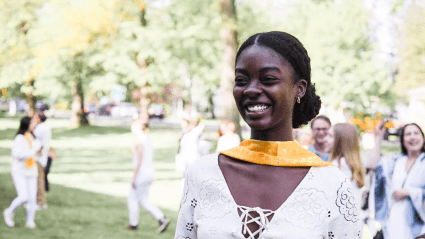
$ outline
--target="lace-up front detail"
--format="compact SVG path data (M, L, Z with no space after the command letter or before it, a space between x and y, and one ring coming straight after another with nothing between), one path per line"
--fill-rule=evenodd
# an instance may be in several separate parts
M244 206L239 206L238 204L238 208L241 212L240 216L242 220L242 232L245 236L248 239L255 239L260 237L264 230L266 230L268 225L270 221L268 217L274 215L275 212L271 210L266 209L262 209L258 207L253 208ZM252 232L248 226L248 225L254 223L259 227L256 231ZM253 212L257 214L259 215L255 217L252 214Z

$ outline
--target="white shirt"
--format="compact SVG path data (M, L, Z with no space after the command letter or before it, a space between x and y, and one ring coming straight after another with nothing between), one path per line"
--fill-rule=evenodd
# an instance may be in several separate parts
M233 133L229 133L229 134L222 135L217 141L217 147L216 152L220 152L223 151L239 146L240 142L240 138L239 135Z
M142 134L139 139L136 140L143 145L142 152L142 162L140 166L139 170L136 176L136 183L141 184L148 182L152 182L154 179L153 156L153 144L151 139L149 135L147 134ZM138 154L137 149L138 145L135 145L133 149L132 160L133 168L134 170L137 166L138 162Z
M49 126L48 126L46 122L41 122L43 123L38 124L33 131L33 133L37 139L41 142L43 148L42 151L41 156L37 157L36 156L36 161L40 163L43 167L46 167L48 159L48 155L50 148L51 134L51 130Z
M14 139L12 148L11 152L12 158L11 169L12 173L21 173L27 176L37 176L38 174L37 166L35 164L30 168L26 168L25 163L26 159L36 156L36 151L40 149L41 145L40 140L34 139L32 143L32 147L31 149L24 135L18 134Z
M182 202L177 224L175 239L216 238L245 238L241 231L247 228L243 222L245 216L239 216L238 211L247 212L251 210L266 216L254 218L263 229L258 238L302 239L306 238L313 239L320 238L357 239L362 237L362 223L359 219L359 211L350 181L342 172L335 167L312 167L296 189L276 211L265 210L260 208L247 208L236 204L218 165L218 154L211 154L196 160L187 172ZM270 222L267 218L267 213L275 213Z

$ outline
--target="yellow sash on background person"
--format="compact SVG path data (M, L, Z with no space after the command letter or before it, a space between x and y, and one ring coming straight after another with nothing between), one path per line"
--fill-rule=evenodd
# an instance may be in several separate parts
M25 160L25 166L26 168L30 168L34 166L35 162L34 157L30 157ZM29 145L30 149L32 149L32 140L31 140L29 135L27 134L29 133L25 133L24 136L26 139Z
M257 164L287 167L311 167L334 166L332 163L323 161L315 154L303 148L295 141L286 141L282 142L274 141L245 140L241 142L240 146L220 152L221 154L244 161Z

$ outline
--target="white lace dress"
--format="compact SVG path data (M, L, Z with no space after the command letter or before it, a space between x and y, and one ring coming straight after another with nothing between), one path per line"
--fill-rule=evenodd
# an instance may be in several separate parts
M250 208L236 204L229 190L218 164L218 154L211 154L196 160L188 170L184 189L182 202L177 224L175 239L215 238L245 238L242 233L251 235L247 238L313 239L317 238L352 239L362 238L362 224L359 219L357 201L354 197L351 183L343 173L335 167L312 167L305 177L285 202L275 211L258 208ZM253 233L247 228L248 223L255 223L259 225L259 229ZM260 216L254 219L249 215L249 211L256 211ZM270 222L266 217L274 213ZM243 213L238 214L238 209Z

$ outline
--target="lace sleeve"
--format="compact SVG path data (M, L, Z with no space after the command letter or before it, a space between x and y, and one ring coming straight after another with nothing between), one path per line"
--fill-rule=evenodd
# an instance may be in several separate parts
M337 191L335 192L336 197L330 199L329 205L329 209L328 216L329 220L328 233L328 238L336 238L340 239L344 238L349 239L358 239L362 238L362 223L360 215L359 205L357 205L357 200L353 192L353 187L349 179L345 177L337 177L340 178L333 191Z
M182 200L178 217L176 231L174 239L197 239L197 229L195 224L194 217L195 210L197 203L197 191L196 185L193 180L193 171L190 167L185 176L185 180Z

